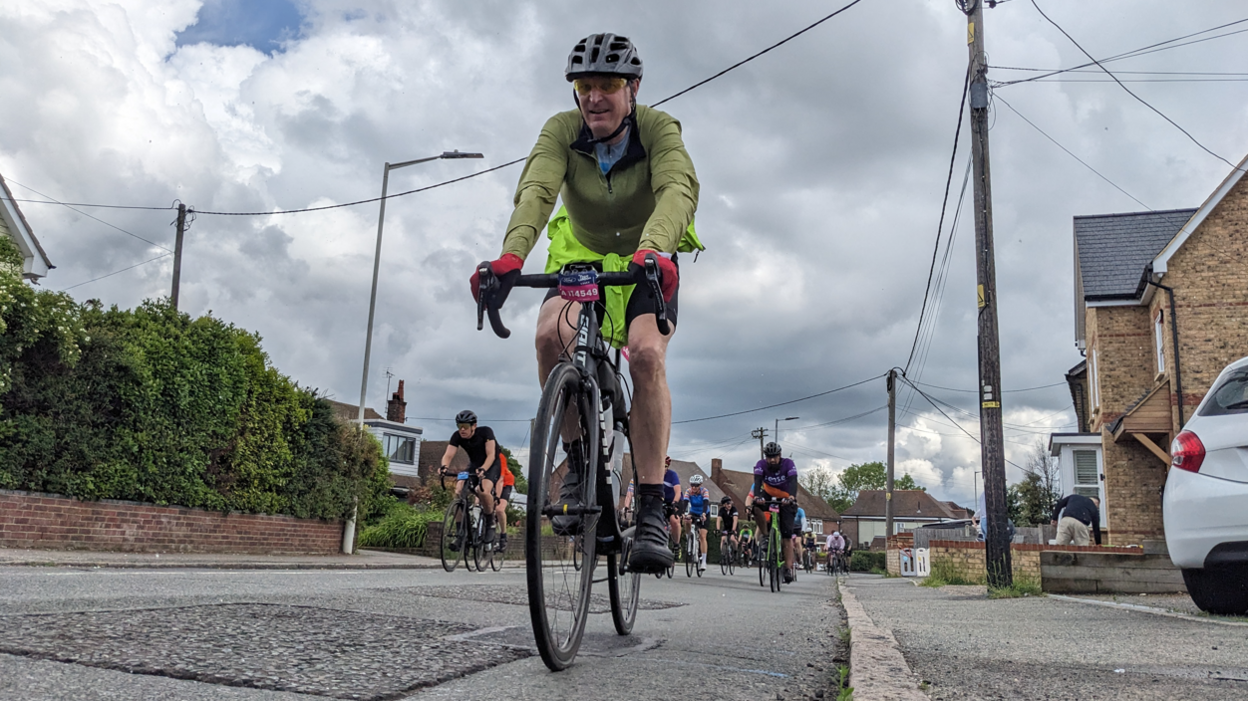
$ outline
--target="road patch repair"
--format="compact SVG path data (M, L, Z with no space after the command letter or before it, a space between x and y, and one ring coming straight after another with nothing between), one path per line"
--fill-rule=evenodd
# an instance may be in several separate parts
M304 606L265 604L220 604L167 608L0 616L5 633L0 645L2 653L141 674L267 690L284 691L363 701L378 701L403 697L411 692L527 657L532 653L523 648L462 638L476 631L473 625Z
M847 586L841 586L841 602L846 614L850 631L850 684L855 698L876 701L928 701L928 696L919 690L916 678L903 656L890 629L877 627Z
M527 588L498 585L478 585L473 587L450 586L419 586L396 588L381 588L376 591L388 591L440 598L487 602L491 604L504 604L528 607L529 603ZM684 603L640 598L638 604L638 609L644 611L660 610L685 606ZM607 595L595 592L591 596L589 613L594 614L610 613L610 602Z

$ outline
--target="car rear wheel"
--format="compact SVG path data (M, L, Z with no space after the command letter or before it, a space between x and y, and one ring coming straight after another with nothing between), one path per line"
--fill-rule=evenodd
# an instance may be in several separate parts
M1182 570L1184 579L1189 595L1200 609L1209 613L1223 615L1248 615L1248 566L1240 566Z

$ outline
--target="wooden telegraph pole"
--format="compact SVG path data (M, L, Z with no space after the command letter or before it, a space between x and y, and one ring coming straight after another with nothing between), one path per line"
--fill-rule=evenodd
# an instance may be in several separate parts
M171 304L174 310L178 310L181 267L186 215L186 205L179 202L176 224L176 237L171 297Z
M759 438L760 446L760 459L765 459L764 448L764 442L768 433L763 426L751 432L751 436Z
M988 586L998 588L1012 585L1011 553L1008 535L1000 383L999 335L998 331L989 157L987 64L984 44L983 11L984 0L961 0L960 4L968 16L968 40L971 68L970 97L978 291L978 340L981 443L987 525L986 534L986 571Z
M894 534L893 521L893 499L895 468L895 452L894 448L895 436L895 417L896 369L890 369L887 377L888 405L889 414L888 421L888 434L885 513L886 529L886 537L890 537Z

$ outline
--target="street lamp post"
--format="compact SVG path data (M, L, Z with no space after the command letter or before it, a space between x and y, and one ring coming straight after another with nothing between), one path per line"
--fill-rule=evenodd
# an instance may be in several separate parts
M379 216L369 309L368 315L358 419L362 429L364 418L371 349L371 341L373 328L385 211L389 172L396 169L440 159L479 159L484 157L481 153L468 153L455 150L435 156L392 164L388 162L384 165L382 190L379 211Z
M795 416L793 417L787 417L783 419L776 418L773 433L773 439L779 444L779 440L778 425L780 421L788 421L800 419L800 417Z

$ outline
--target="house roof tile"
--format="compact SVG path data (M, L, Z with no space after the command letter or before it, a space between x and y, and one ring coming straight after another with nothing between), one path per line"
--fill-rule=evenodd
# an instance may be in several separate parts
M1152 260L1174 237L1197 210L1193 208L1162 211L1080 216L1074 217L1074 231L1078 271L1082 285L1083 301L1139 298L1144 287L1143 277Z
M895 490L893 494L894 511L892 516L896 519L946 519L953 520L964 518L944 502L939 501L926 492L919 490ZM861 490L853 505L843 513L843 516L871 517L882 518L885 514L885 490Z

